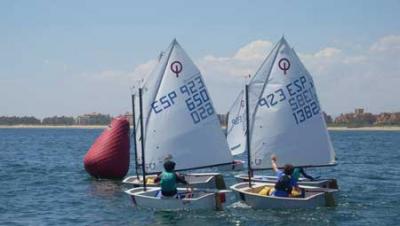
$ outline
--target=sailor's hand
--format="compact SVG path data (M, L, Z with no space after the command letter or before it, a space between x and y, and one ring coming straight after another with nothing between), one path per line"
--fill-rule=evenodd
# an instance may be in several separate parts
M275 154L272 154L271 156L271 160L275 162L277 161L277 158Z

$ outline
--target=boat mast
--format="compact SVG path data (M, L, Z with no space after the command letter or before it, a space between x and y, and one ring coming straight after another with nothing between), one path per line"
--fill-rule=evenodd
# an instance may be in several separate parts
M249 118L249 110L248 91L248 85L247 83L245 87L246 109L246 141L247 155L248 171L249 185L250 189L252 187L251 183L251 179L253 174L251 167L250 146L250 137Z
M141 146L142 164L143 184L144 191L146 191L146 180L145 163L144 146L144 142L143 125L143 113L142 88L139 88L139 97L140 117L140 123L141 141Z
M135 108L135 95L133 94L131 95L132 101L132 116L133 132L132 132L134 148L135 160L135 170L138 181L139 179L138 165L137 156L137 150L136 133L137 135L136 129L136 125Z

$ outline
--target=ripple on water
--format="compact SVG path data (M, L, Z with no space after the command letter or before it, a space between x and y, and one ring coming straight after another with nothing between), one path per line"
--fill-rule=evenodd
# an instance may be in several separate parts
M134 208L128 196L123 192L127 187L116 181L100 181L91 179L83 169L82 159L91 144L101 132L101 130L47 129L0 129L0 179L0 211L1 223L7 225L140 225L148 224L155 225L201 225L205 226L218 225L387 225L396 225L400 220L398 209L400 202L400 132L347 132L333 131L331 135L338 159L338 166L331 168L307 169L309 174L326 178L332 177L337 178L341 190L338 196L338 206L333 208L320 208L309 210L254 210L243 204L237 202L233 194L227 195L228 204L225 211L195 211L165 212ZM234 173L229 172L224 175L227 185L235 184ZM134 167L131 167L130 175L134 173ZM246 155L238 156L245 160ZM271 172L259 172L267 174Z

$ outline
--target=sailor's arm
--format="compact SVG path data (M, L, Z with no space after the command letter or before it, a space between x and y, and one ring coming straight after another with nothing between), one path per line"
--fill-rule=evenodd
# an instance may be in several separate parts
M184 176L179 174L180 173L175 173L177 182L182 183L186 185L189 183L185 180Z
M160 182L161 178L161 174L158 174L154 180L154 183L156 183Z
M311 181L315 180L315 178L305 173L304 169L302 168L300 168L300 173L306 178L311 180Z
M276 156L274 154L272 155L271 156L271 164L274 171L276 172L280 169L278 169L277 160Z

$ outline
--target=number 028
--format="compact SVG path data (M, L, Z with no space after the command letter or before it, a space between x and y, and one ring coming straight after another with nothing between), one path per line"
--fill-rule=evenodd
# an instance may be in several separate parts
M192 119L195 124L199 123L201 120L206 119L206 118L214 113L214 110L210 102L208 102L203 106L199 107L196 111L191 112L191 115Z

